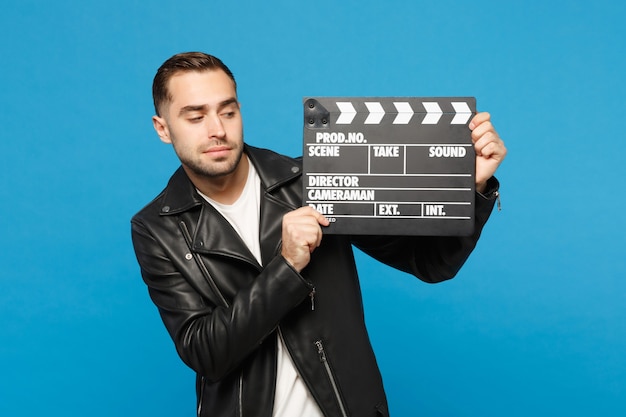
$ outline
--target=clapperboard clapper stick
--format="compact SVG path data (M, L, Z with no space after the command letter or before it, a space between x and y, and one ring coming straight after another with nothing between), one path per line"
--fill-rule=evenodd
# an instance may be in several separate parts
M475 154L468 125L476 110L476 100L472 97L372 97L304 97L303 204L314 207L332 222L323 232L334 234L411 235L468 235L473 232L475 211Z

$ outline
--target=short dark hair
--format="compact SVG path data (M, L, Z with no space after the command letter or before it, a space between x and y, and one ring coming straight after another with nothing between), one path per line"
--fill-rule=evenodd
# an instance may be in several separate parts
M160 116L160 110L163 105L173 99L167 87L169 80L175 75L182 72L217 70L222 70L234 82L236 91L236 82L234 76L228 67L217 57L201 52L187 52L174 55L164 62L159 68L154 78L152 87L153 99L156 114Z

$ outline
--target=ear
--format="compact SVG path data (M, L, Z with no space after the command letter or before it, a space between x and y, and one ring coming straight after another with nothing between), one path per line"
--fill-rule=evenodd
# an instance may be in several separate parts
M168 127L165 118L154 115L152 118L153 126L161 141L167 144L171 144L172 142L170 136Z

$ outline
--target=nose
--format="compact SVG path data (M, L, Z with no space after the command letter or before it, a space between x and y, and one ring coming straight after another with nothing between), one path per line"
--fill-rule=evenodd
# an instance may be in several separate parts
M208 136L212 138L223 138L225 135L225 130L222 121L218 115L214 115L214 116L209 118L208 129Z

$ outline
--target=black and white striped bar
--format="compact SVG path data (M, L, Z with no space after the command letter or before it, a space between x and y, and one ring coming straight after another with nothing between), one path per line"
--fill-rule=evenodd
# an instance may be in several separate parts
M476 110L476 102L474 97L313 97L304 99L303 204L313 206L332 221L324 233L339 234L410 235L470 235L474 227L475 157L468 125Z
M422 114L421 124L438 124L443 114L443 111L438 101L423 101L418 104L416 109L414 109L409 101L398 100L393 102L394 110L390 114L394 115L393 124L408 124L415 114ZM367 116L363 124L380 124L386 113L380 101L364 101ZM339 114L335 122L337 125L344 124L351 124L356 116L357 112L352 101L337 101L336 104L339 110ZM466 101L449 102L454 110L454 116L449 124L466 124L473 113Z

